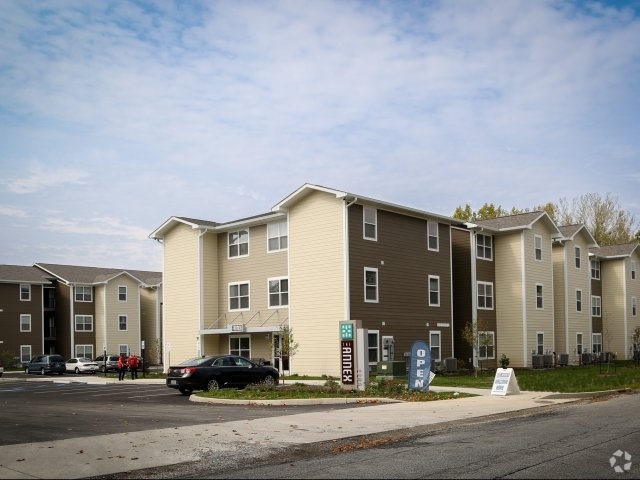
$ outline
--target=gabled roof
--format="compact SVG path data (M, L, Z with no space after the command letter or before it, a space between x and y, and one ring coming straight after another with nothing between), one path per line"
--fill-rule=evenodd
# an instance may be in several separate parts
M602 259L610 259L631 257L635 251L640 252L640 244L636 243L626 243L628 244L609 245L589 249L590 254L592 254L596 257Z
M587 237L588 247L596 247L598 246L596 241L584 224L575 224L571 225L559 226L558 228L562 235L562 237L557 240L569 240L573 241L580 232Z
M472 228L478 227L496 233L504 233L531 229L536 222L540 221L544 221L553 229L552 237L559 237L563 235L553 221L545 211L536 211L482 220L475 221L475 224L467 224Z
M41 270L32 266L4 265L0 265L0 283L14 283L37 284L47 285L52 283L46 278L46 274Z
M104 284L121 275L126 275L146 286L156 286L162 283L162 273L160 272L133 270L84 266L65 265L41 263L37 263L33 265L48 273L52 276L68 284L82 284L89 285Z
M306 183L291 194L276 204L271 211L278 212L285 211L293 205L312 193L318 191L328 193L334 195L339 199L343 199L348 202L374 206L388 211L419 218L427 218L436 219L444 223L463 225L462 221L451 217L400 205L357 194L325 187L317 185Z
M219 232L227 231L232 228L241 227L246 227L267 222L280 217L284 218L284 214L280 213L269 212L232 221L223 223L185 217L171 217L153 232L149 236L151 239L160 240L172 229L179 224L187 225L196 230Z

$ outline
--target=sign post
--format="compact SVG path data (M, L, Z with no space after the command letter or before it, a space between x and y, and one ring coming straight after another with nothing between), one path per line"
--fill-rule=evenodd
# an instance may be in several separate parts
M340 344L341 366L341 383L352 388L355 383L355 326L353 321L340 321Z

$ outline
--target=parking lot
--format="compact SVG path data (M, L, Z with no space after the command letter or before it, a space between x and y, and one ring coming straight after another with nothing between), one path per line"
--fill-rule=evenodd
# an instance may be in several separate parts
M0 445L57 440L69 438L175 427L277 416L316 411L347 408L343 405L263 406L207 404L191 402L187 396L180 395L176 390L167 388L164 383L149 383L142 380L118 382L100 375L85 375L77 376L73 374L46 376L20 374L0 377Z

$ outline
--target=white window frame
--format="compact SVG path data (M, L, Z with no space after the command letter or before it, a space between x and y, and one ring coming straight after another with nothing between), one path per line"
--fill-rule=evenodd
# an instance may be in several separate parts
M31 285L29 284L20 284L19 293L20 301L31 301Z
M543 310L544 308L544 288L543 284L539 283L536 283L535 288L536 286L536 309L539 310Z
M230 312L246 311L250 310L250 299L251 287L249 281L241 281L239 282L230 282L227 289L228 295L228 308ZM238 308L232 308L232 299L238 299ZM238 287L238 295L233 296L231 291L232 287ZM241 289L245 284L247 288L247 295L241 295ZM242 308L242 299L247 297L247 306Z
M576 353L577 355L581 355L584 351L583 338L583 333L581 332L576 332Z
M637 316L637 296L636 298L635 296L631 298L631 308L632 316L635 317Z
M230 355L236 355L247 358L251 359L251 335L229 335L228 350ZM244 339L248 340L249 344L248 349L243 348L242 343ZM238 348L232 348L232 339L233 341L238 340ZM242 353L244 352L249 352L246 354Z
M368 354L367 356L369 365L376 365L380 360L380 334L379 330L368 330ZM371 340L371 336L375 336L375 343L373 346ZM372 354L375 350L375 360L371 359Z
M436 222L427 221L427 242L428 250L433 251L439 251L439 224ZM432 246L432 239L435 239L435 247ZM435 228L435 233L434 231Z
M379 281L378 268L364 267L364 280L363 278L364 286L364 303L379 303ZM368 284L367 281L368 280L367 275L368 272L375 273L375 284ZM368 298L368 291L375 291L375 298L373 299Z
M631 278L632 280L636 280L636 265L635 261L631 261Z
M363 239L373 241L377 241L377 209L373 207L369 206L363 206ZM373 235L367 234L367 226L369 229L373 228Z
M228 258L231 259L240 258L249 256L249 229L235 230L237 231L228 232ZM232 254L232 248L236 246L237 252L236 254ZM246 253L242 252L244 244L246 247ZM232 239L235 235L235 240ZM246 241L242 241L245 239L246 237Z
M435 275L428 275L428 301L429 306L436 307L440 307L440 277ZM436 290L432 290L432 281L435 281L436 285ZM435 302L432 301L432 294L435 293L436 297Z
M601 317L602 311L601 297L599 296L592 295L591 298L591 316L594 317Z
M492 261L493 259L493 244L492 239L494 238L490 235L478 234L476 236L476 257L483 260ZM488 251L488 256L486 255Z
M93 345L89 344L77 344L75 347L75 356L78 357L85 357L91 359L95 358L94 357L94 349ZM88 354L86 353L89 352Z
M582 312L582 291L581 289L577 289L575 290L576 294L576 312Z
M280 221L268 223L267 228L267 250L269 253L283 251L288 249L288 224L287 220L282 220ZM276 244L272 248L272 243Z
M591 278L593 279L600 280L600 261L596 260L591 260Z
M539 330L536 334L537 349L537 353L540 354L544 354L544 332L540 331Z
M442 358L442 336L441 331L437 330L429 331L429 345L431 352L431 358L432 362L441 362ZM433 338L436 337L438 346L434 347L434 346ZM437 348L438 355L434 355L433 350L435 348Z
M493 294L494 290L492 282L477 281L477 308L480 310L494 310L494 301ZM491 305L487 307L487 299ZM487 289L490 289L490 294L487 294Z
M31 314L20 314L20 332L24 332L27 333L32 331L32 323Z
M93 315L83 315L77 314L74 318L74 332L94 332L94 320ZM87 319L90 320L90 329L83 328L85 327L88 324ZM80 319L84 319L83 323L79 323ZM80 329L77 327L80 325L84 326Z
M30 345L20 345L20 362L23 363L28 363L31 359L33 355L32 354L32 346Z
M127 357L130 353L130 349L128 344L119 344L118 347L118 355L123 354Z
M478 346L479 360L486 360L495 359L495 331L478 331ZM482 336L487 336L491 337L491 343L489 346L483 345ZM489 347L491 350L491 355L487 355L487 350Z
M543 261L543 257L542 246L543 244L541 235L534 235L534 260L537 261Z
M575 246L574 248L575 262L575 268L577 269L581 269L581 249L579 246Z
M602 352L602 333L593 333L592 336L592 352L597 354Z
M126 302L128 294L127 287L126 285L122 285L118 286L118 300L121 302Z
M267 284L268 308L272 309L283 308L288 308L289 304L289 296L288 277L275 277L267 279ZM271 291L272 283L277 283L277 291L273 292ZM272 303L272 298L277 295L278 303L276 304ZM286 282L286 290L283 290L282 286L283 282Z
M128 331L128 316L125 314L119 314L117 318L117 327L119 332L121 332ZM122 325L122 319L124 319L124 324L125 328L123 330Z
M90 285L76 285L74 288L74 298L76 302L86 302L88 303L93 301L93 287Z

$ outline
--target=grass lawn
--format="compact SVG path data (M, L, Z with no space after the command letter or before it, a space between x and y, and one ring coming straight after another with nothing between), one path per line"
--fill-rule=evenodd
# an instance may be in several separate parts
M443 392L421 392L407 389L406 379L383 380L377 383L374 376L364 391L344 390L335 379L322 378L326 384L319 386L296 383L297 380L310 380L319 378L291 376L284 378L284 384L277 387L252 386L242 390L224 389L213 392L201 392L197 395L217 398L266 400L300 398L333 398L337 397L366 398L386 397L407 401L427 401L457 398L470 395L455 392L456 388L465 387L491 389L496 371L483 371L475 375L471 372L447 375L436 375L431 385L443 387L451 387L451 391ZM569 393L590 392L628 388L636 390L640 389L640 367L629 361L620 361L609 364L561 367L537 370L527 369L515 369L515 375L521 390Z

